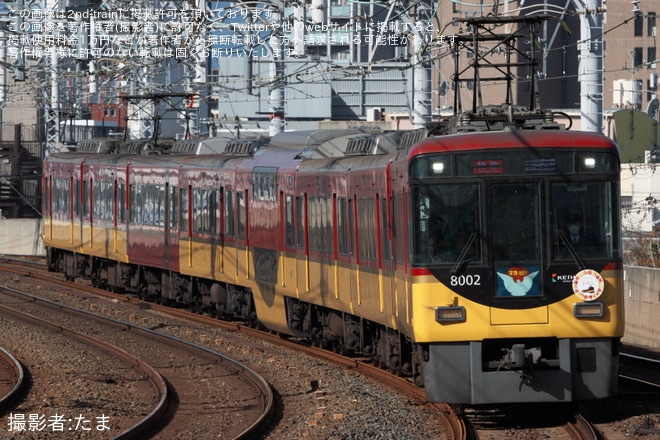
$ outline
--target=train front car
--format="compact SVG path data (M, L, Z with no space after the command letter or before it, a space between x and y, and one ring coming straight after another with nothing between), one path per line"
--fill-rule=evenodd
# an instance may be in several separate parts
M393 212L407 212L407 218L393 220L396 247L407 249L407 273L398 272L396 284L407 287L405 299L399 299L397 323L420 346L424 384L429 401L470 404L537 402L571 402L608 397L616 393L619 345L623 330L622 263L621 256L618 149L610 139L597 134L556 131L503 131L443 136L422 141L393 163L394 187ZM405 259L397 252L398 261Z

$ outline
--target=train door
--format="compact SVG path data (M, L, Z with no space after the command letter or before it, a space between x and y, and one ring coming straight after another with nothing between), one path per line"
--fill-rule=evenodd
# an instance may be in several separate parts
M542 290L543 250L544 243L542 233L541 182L513 183L506 183L492 183L489 189L490 235L492 266L495 273L493 291L491 298L491 325L548 323L547 303ZM524 314L512 313L516 308L512 304L525 305L526 310Z

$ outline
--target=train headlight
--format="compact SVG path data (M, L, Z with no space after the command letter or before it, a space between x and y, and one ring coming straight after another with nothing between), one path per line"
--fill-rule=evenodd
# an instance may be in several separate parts
M465 322L466 313L465 308L461 306L440 306L435 308L436 321L440 323L461 322Z
M432 170L434 174L443 174L445 165L444 162L434 162L432 165Z
M596 159L593 157L584 157L584 168L587 169L594 169L596 165Z
M604 307L603 303L597 302L589 302L587 303L578 303L574 304L574 314L576 318L599 318L603 316L604 312Z

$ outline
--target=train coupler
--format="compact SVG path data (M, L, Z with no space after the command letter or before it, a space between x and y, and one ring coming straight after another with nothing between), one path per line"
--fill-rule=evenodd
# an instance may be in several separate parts
M503 349L504 354L501 359L499 367L510 370L519 370L521 369L529 371L533 371L533 365L537 363L541 357L541 349L537 347L533 347L529 349L526 349L524 344L515 344L509 349Z

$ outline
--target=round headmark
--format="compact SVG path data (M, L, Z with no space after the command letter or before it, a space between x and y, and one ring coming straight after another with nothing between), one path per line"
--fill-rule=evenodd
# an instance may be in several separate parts
M572 284L574 293L583 301L592 301L597 299L603 293L604 287L604 281L602 276L596 271L590 269L586 269L577 273L575 276Z

